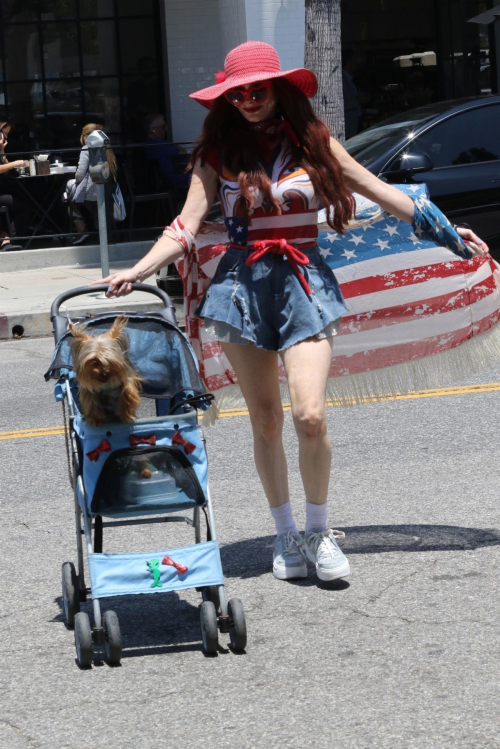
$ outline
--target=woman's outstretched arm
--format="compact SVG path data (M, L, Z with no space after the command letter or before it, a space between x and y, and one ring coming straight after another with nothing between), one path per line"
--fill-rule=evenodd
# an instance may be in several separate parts
M162 235L149 252L132 268L112 274L93 284L108 283L109 289L106 296L122 296L131 292L131 283L143 281L160 269L181 257L183 251L175 240L167 235ZM198 161L194 167L190 188L183 208L179 218L183 225L195 236L198 232L215 199L217 187L217 176L214 170L207 164L202 167Z
M331 137L330 142L332 151L341 165L349 188L381 206L382 208L403 221L412 224L414 219L414 204L412 199L406 194L375 176L352 158L339 142ZM472 242L484 252L488 252L488 246L469 228L456 227L456 232L467 242Z
M385 210L402 220L410 224L413 222L414 208L413 200L409 196L375 176L352 158L339 142L330 137L331 150L340 163L349 188L381 206Z

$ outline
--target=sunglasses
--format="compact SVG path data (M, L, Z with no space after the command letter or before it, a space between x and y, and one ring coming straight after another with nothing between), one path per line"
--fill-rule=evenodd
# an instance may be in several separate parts
M268 100L271 93L272 83L271 81L263 81L255 84L251 87L247 89L241 88L234 88L225 92L225 97L233 106L240 107L247 101L251 101L255 104L261 104Z

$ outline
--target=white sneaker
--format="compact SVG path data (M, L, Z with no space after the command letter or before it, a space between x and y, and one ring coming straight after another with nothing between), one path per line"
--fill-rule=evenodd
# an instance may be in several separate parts
M306 532L304 538L305 552L308 559L315 564L317 576L321 581L328 581L347 576L350 574L350 567L347 559L339 547L336 538L344 538L346 534L337 530L327 530L315 531L314 529Z
M276 578L284 580L298 578L303 578L307 577L307 565L304 554L303 548L304 542L302 537L299 532L290 531L285 534L279 534L275 540L273 552L273 573Z

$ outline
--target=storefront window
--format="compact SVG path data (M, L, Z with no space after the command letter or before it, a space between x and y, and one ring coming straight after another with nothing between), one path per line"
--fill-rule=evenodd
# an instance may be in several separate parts
M6 81L33 79L41 77L41 67L40 48L38 30L36 24L27 24L25 25L5 25L3 33L3 41L5 50Z
M82 22L81 27L81 31L83 62L83 72L85 76L114 75L118 74L118 63L116 50L115 27L114 21L109 21L90 21Z
M0 0L0 107L8 118L26 124L32 134L33 147L55 148L72 147L84 122L96 121L102 124L117 143L136 140L142 136L142 121L147 114L164 110L162 59L159 34L159 0L62 0Z
M347 137L404 111L444 100L491 93L488 26L468 22L474 17L490 9L499 0L403 0L383 0L342 0L342 30L344 103Z

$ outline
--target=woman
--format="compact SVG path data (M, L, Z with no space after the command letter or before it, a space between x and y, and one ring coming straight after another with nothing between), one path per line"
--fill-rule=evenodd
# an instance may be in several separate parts
M345 308L337 280L316 248L318 207L333 204L335 212L328 224L341 234L354 210L352 191L359 192L408 224L413 222L414 203L407 195L381 181L353 160L315 115L308 99L317 92L315 73L305 69L281 71L278 55L272 47L260 42L248 42L229 52L216 85L190 95L210 109L193 154L193 178L183 211L146 256L131 269L107 276L108 296L129 294L132 282L141 281L189 250L218 190L229 235L229 247L197 312L216 339L220 341L236 374L249 411L253 431L255 463L277 528L273 554L273 574L280 579L307 577L306 557L314 563L320 580L331 580L349 575L349 563L336 542L339 532L329 530L326 505L331 463L331 447L326 428L325 395L334 337ZM306 526L304 538L298 531L290 508L286 459L282 441L283 415L278 378L279 357L286 369L294 424L299 442L299 464L306 500Z
M28 163L23 160L16 160L9 162L5 153L5 149L8 143L7 139L13 126L9 122L0 120L0 206L6 206L9 212L10 230L11 236L16 236L16 218L18 225L27 214L23 203L20 204L10 193L12 183L8 184L1 177L1 175L6 174L17 167L25 167ZM22 250L22 246L11 242L11 239L4 230L0 230L0 239L1 237L0 251ZM21 236L24 231L21 228Z
M80 244L88 238L87 222L96 224L95 218L96 210L97 193L95 183L91 180L89 172L89 154L86 140L89 135L96 130L102 130L103 125L94 123L89 123L82 128L80 139L82 147L75 177L69 180L66 187L66 201L74 203L73 210L74 223L77 234L72 241L74 245ZM111 175L116 181L117 169L116 159L112 150L108 148L107 153ZM112 181L106 185L114 186ZM112 201L108 199L108 208Z

